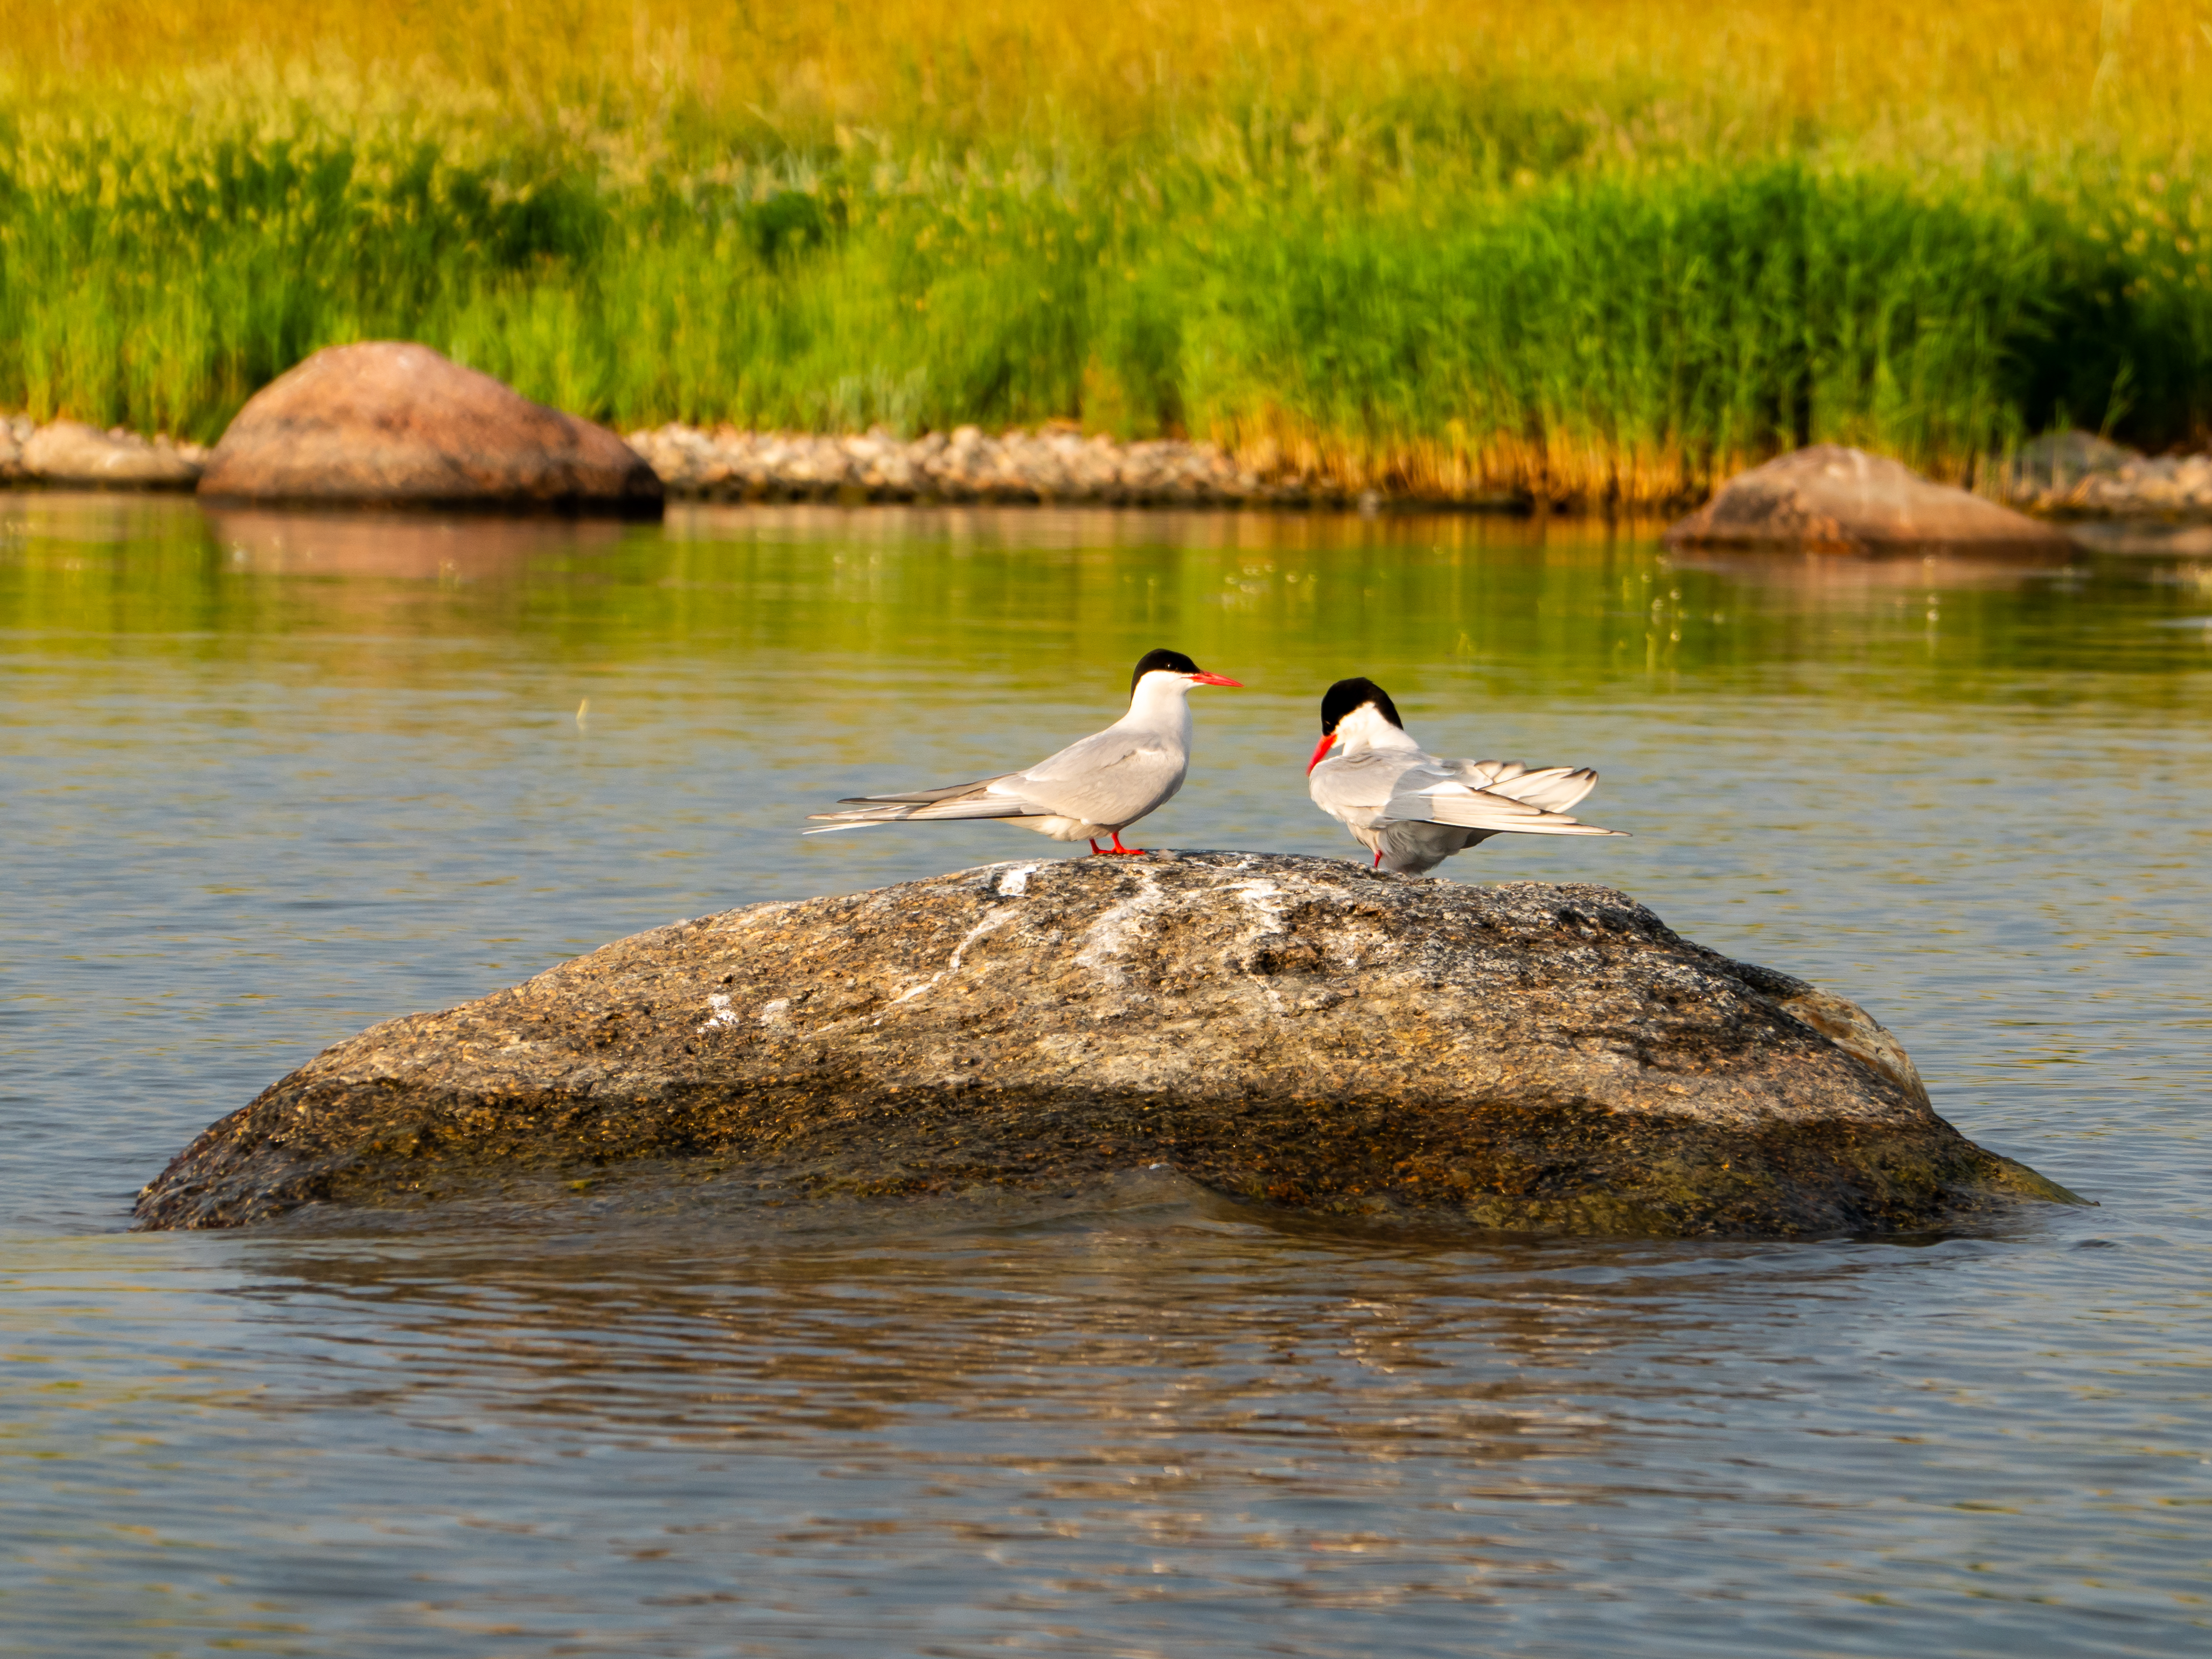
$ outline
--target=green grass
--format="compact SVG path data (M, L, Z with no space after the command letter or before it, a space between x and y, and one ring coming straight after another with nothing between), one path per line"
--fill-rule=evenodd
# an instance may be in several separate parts
M422 339L545 400L626 428L669 420L817 428L994 427L1061 418L1127 437L1186 432L1319 466L1345 480L1648 504L1692 494L1715 474L1806 441L1857 442L1955 478L2038 429L2077 422L2158 447L2212 434L2212 284L2201 256L2211 218L2192 172L2160 170L2114 145L2035 156L1989 143L1942 166L1833 135L1604 149L1587 121L1510 88L1471 101L1429 83L1321 118L1223 94L1184 125L1157 115L1129 137L1021 125L957 152L940 130L784 136L693 101L520 121L512 96L449 85L230 76L161 84L143 100L88 107L24 87L0 98L0 405L211 439L253 390L322 344L369 337Z

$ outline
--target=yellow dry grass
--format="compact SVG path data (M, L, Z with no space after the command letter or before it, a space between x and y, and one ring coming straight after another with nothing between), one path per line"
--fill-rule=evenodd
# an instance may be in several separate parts
M637 421L676 416L860 422L831 391L908 372L939 305L947 331L995 322L1062 270L1000 226L995 183L1082 179L1100 268L1139 264L1139 241L1194 247L1239 291L1271 281L1265 238L1246 225L1234 268L1215 240L1236 212L1310 253L1340 234L1339 207L1426 229L1493 194L1532 197L1565 175L1627 178L1646 204L1674 177L1745 174L1785 158L1822 176L1878 173L1947 201L1983 192L1999 221L2029 200L2059 204L2091 245L2124 251L2148 341L2202 341L2212 203L2198 181L2212 125L2212 1L1762 0L1692 6L1639 1L1133 0L1105 8L1053 0L0 0L0 172L37 206L0 225L0 258L45 235L49 270L83 265L65 250L146 220L145 246L189 232L238 267L228 284L115 321L113 295L162 296L173 265L119 252L98 295L38 295L37 325L9 322L22 396L38 405L211 423L296 349L368 325L349 289L304 322L216 339L218 322L285 287L251 256L313 240L326 208L284 183L240 207L215 153L246 131L257 152L313 173L319 125L348 143L361 193L375 200L416 154L434 153L497 210L578 177L638 256L583 281L584 254L526 259L476 294L447 242L416 239L422 303L396 326L437 327L539 395ZM1682 498L1782 441L1734 426L1615 411L1603 375L1565 388L1559 419L1541 387L1478 413L1468 385L1514 379L1504 347L1456 380L1390 380L1402 354L1370 352L1371 404L1295 405L1296 356L1328 330L1251 355L1243 379L1158 416L1353 487L1648 502ZM730 257L712 238L656 265L655 191L767 198L812 189L824 156L878 226L856 214L843 287L763 267L726 294L696 283L694 266ZM1959 477L2008 438L1971 404L1987 377L1977 371L1890 401L1957 405L1940 422L1823 427ZM781 359L735 332L707 370L706 322L763 313L769 300L825 315L815 357ZM1009 418L1060 413L1114 427L1131 376L1077 368L1084 391L1002 397ZM2141 378L2075 398L2068 417L2095 423L2141 393ZM1600 310L1624 274L1593 255L1574 274ZM895 337L881 296L935 259ZM623 295L673 317L635 349ZM1306 218L1278 221L1289 179L1324 185ZM1606 374L1663 390L1663 363L1607 363ZM972 257L929 252L946 226L976 232ZM673 365L662 380L616 383L653 356ZM1936 283L1929 330L1962 290ZM589 319L561 310L580 293L599 296ZM91 231L70 218L78 202L106 213Z
M1439 0L1384 5L1361 0L1134 0L1107 8L1049 0L783 0L775 5L709 0L0 0L0 71L22 97L101 98L213 69L307 69L420 86L427 77L494 91L514 118L550 123L590 110L628 119L687 110L717 125L760 124L788 143L833 142L840 131L984 145L1136 140L1261 101L1308 119L1316 141L1358 142L1361 122L1409 118L1429 97L1500 97L1602 121L1613 155L1749 153L1844 143L1864 158L1954 166L2107 145L2136 156L2195 157L2212 120L2212 4L2206 0L1750 0L1693 6L1632 0Z

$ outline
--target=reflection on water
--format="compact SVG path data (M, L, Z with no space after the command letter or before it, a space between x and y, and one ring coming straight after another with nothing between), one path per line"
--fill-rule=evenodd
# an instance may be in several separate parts
M2212 1480L2202 1109L2210 1086L2212 575L2187 548L2047 561L1668 557L1643 533L1486 520L970 511L698 508L655 527L239 514L141 498L0 496L0 780L10 878L0 894L0 1652L320 1654L2174 1654L2206 1646ZM129 1194L193 1132L323 1044L386 1014L457 1001L635 927L758 898L850 889L1052 847L992 825L798 840L809 806L866 787L981 775L1096 726L1157 643L1249 683L1201 702L1192 783L1146 830L1162 843L1352 851L1302 795L1320 685L1370 672L1438 748L1595 764L1618 843L1485 847L1454 874L1613 881L1704 942L1841 986L1899 1030L1954 1122L2103 1201L1993 1235L1901 1244L1462 1244L1288 1228L1158 1172L1060 1200L834 1209L767 1225L701 1204L551 1206L355 1230L325 1217L246 1237L126 1235Z
M620 544L621 526L605 520L435 518L230 510L207 514L206 531L224 557L228 570L256 574L477 581L521 575L533 559L573 552L611 552Z

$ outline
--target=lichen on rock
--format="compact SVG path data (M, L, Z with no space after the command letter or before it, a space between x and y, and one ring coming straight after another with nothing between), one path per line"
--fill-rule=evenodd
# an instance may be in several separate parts
M306 1204L392 1204L532 1171L580 1173L657 1157L788 1189L911 1194L1060 1183L1161 1164L1231 1197L1293 1210L1520 1231L1784 1236L1922 1229L2007 1196L2067 1200L2063 1190L1968 1141L1936 1114L1902 1046L1861 1008L1789 975L1732 961L1678 938L1651 911L1608 888L1522 883L1481 888L1298 856L1204 853L1003 864L842 897L757 905L635 935L459 1008L388 1021L328 1050L201 1134L140 1196L141 1225L198 1228L255 1223Z

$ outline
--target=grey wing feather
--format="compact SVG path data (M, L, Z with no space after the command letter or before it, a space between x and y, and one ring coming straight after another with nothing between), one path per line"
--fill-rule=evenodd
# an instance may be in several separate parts
M1344 813L1369 814L1384 811L1401 775L1408 769L1407 756L1364 749L1349 755L1334 757L1314 769L1309 782L1310 795L1324 810L1341 817Z
M1453 775L1452 767L1413 767L1403 774L1385 809L1383 817L1392 821L1418 820L1484 831L1589 836L1620 833L1582 823L1568 815L1504 793L1536 775L1522 769L1520 774L1499 779L1498 787L1478 787ZM1577 799L1588 790L1571 777L1569 769L1547 769L1559 775L1534 791L1546 796L1563 788L1574 790L1571 798Z
M1075 743L1018 775L1017 781L1026 795L1051 814L1100 824L1127 823L1144 816L1178 792L1188 764L1185 754L1160 748L1140 735L1124 729L1110 728Z
M810 815L810 819L842 829L883 823L1062 817L1103 825L1127 823L1155 807L1181 787L1183 768L1177 757L1146 746L1139 737L1110 728L1071 745L1030 769L969 784L849 799L839 804L854 810Z
M1565 811L1586 796L1599 781L1594 769L1559 766L1533 769L1518 762L1458 760L1444 763L1444 768L1453 777L1476 788L1553 811Z
M931 789L901 792L842 799L838 805L856 806L879 804L924 805L951 800L977 793L1020 775L1012 774L973 782Z
M1039 809L1024 800L1018 791L1022 775L1013 774L975 782L925 790L846 799L839 805L854 810L808 815L811 821L827 823L838 829L861 827L868 824L924 820L989 819L1036 815ZM811 830L805 833L821 834L828 830Z

